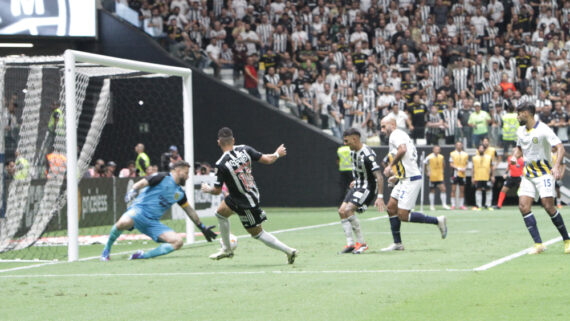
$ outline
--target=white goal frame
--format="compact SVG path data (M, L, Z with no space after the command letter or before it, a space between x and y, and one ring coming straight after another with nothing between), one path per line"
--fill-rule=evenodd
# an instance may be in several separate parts
M194 164L193 108L192 91L192 69L155 64L71 50L66 50L64 54L65 72L65 112L67 163L67 172L66 176L67 188L67 217L68 239L68 261L77 261L79 256L78 233L78 180L77 147L76 94L75 82L76 78L75 66L77 62L81 62L144 72L164 74L182 77L183 99L184 159L192 165ZM186 183L187 197L190 205L194 207L193 168L189 173L189 178ZM186 216L186 233L188 243L194 243L194 225Z

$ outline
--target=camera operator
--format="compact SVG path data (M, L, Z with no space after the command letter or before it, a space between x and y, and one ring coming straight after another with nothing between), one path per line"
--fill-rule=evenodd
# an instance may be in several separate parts
M164 171L170 171L170 166L177 161L183 160L181 159L183 158L179 155L177 147L173 145L169 147L169 151L161 155L161 170Z

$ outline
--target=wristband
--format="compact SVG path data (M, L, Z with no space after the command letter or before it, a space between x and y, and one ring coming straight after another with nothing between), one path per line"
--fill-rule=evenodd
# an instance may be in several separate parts
M202 223L198 224L198 227L201 229L205 229L205 227L204 223L200 222Z
M276 152L272 154L278 159L280 157L278 153L279 152Z
M383 194L379 194L378 193L377 198L383 199Z

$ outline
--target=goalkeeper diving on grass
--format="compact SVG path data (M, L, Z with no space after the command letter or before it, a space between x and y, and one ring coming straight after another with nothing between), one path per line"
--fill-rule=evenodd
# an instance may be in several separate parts
M196 212L189 204L184 191L181 186L185 184L189 174L190 164L184 161L177 161L172 165L170 173L163 172L148 176L135 183L125 196L125 203L133 201L127 210L113 226L110 233L108 241L101 255L101 261L109 261L111 248L116 239L121 235L124 230L131 230L135 228L151 238L156 242L161 243L158 247L147 252L140 250L131 255L129 259L146 259L167 254L182 247L183 239L169 227L161 223L160 219L166 210L176 203L181 206L189 217L201 231L209 243L217 237L216 233L212 231L214 225L206 227L200 220Z

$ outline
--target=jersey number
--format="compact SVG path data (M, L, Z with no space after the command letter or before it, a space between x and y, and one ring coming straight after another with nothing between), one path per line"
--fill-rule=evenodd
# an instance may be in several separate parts
M551 187L552 183L551 185L551 181L550 179L546 179L542 182L544 182L545 187Z

